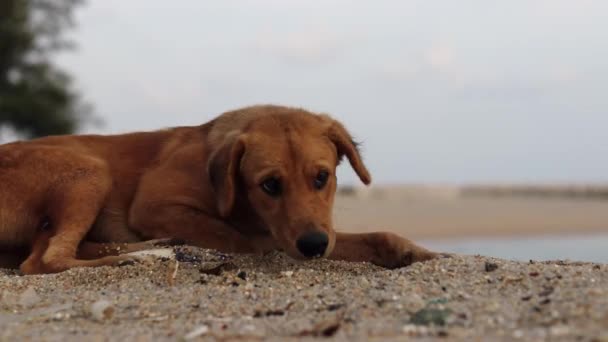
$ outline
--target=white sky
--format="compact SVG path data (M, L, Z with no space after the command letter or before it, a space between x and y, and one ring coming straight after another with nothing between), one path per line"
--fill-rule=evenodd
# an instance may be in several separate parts
M479 0L448 1L264 0L204 1L196 0L90 0L78 13L78 29L72 35L79 46L77 52L61 55L58 62L75 76L77 83L106 125L89 132L111 133L203 123L221 112L250 104L271 103L299 106L329 113L343 121L364 144L365 158L377 183L416 182L608 182L608 1L514 0L500 2ZM355 176L347 167L341 169L342 182L354 182Z

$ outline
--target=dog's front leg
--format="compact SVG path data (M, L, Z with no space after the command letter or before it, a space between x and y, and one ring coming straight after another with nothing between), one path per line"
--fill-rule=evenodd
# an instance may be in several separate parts
M358 234L342 233L336 233L336 244L332 253L329 257L331 259L358 262L370 262L377 265L388 268L397 268L407 266L415 262L429 260L437 257L440 255L425 249L404 238L392 233L384 232L375 232Z
M133 218L132 223L133 228L139 231L144 235L156 239L172 238L184 240L188 244L194 245L199 247L213 249L228 253L261 253L276 249L276 244L270 235L258 236L249 236L241 233L225 222L214 218L200 210L186 205L176 204L168 204L150 208L148 212L134 212L138 216ZM148 213L153 211L154 215Z

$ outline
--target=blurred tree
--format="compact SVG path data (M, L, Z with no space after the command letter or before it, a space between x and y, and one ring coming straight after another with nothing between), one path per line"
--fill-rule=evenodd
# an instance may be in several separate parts
M73 133L89 118L90 108L81 102L79 94L72 88L69 75L55 67L50 59L53 53L72 47L69 41L63 39L62 33L67 28L73 27L73 11L83 0L0 0L0 129L10 128L27 138L49 135Z

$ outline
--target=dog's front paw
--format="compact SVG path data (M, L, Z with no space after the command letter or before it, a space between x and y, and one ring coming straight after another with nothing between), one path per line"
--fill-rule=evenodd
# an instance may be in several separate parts
M437 258L442 256L442 254L432 252L422 247L418 246L412 242L404 238L392 233L386 233L376 233L370 241L373 245L375 252L375 256L370 262L386 268L393 269L408 266L415 262L425 261Z

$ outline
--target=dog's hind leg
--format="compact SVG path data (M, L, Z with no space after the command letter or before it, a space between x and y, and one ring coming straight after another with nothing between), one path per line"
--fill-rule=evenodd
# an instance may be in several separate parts
M53 235L49 232L43 232L37 237L32 246L29 256L19 267L23 274L34 274L59 272L63 269L53 269L43 263L42 258L45 252L48 249L49 241ZM128 256L119 256L119 253L96 254L84 254L78 253L77 259L66 259L65 264L70 266L67 268L76 267L92 267L108 265L120 265L122 262L127 263L136 258ZM103 250L107 250L104 246Z
M30 257L22 264L21 269L24 274L45 273L57 273L75 267L92 267L108 265L116 265L135 258L128 256L108 256L89 260L77 259L77 248L93 224L100 211L111 188L112 183L111 179L104 171L92 167L84 169L78 169L76 174L67 176L55 186L50 194L51 203L49 204L48 213L50 224L49 231L39 235L34 243Z
M44 268L41 262L42 257L45 251L47 250L49 241L52 235L52 231L42 231L35 237L31 245L30 250L29 256L22 262L19 268L23 274L32 274L41 273L41 270Z

